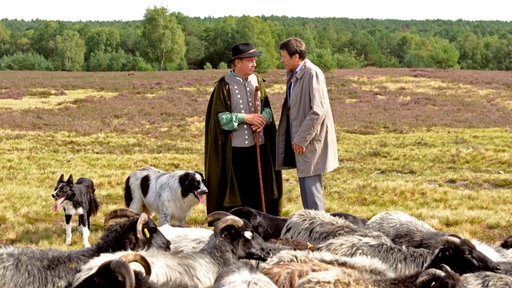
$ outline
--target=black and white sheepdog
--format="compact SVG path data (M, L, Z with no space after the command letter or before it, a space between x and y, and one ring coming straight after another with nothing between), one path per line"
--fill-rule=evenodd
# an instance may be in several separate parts
M93 181L88 178L80 178L73 184L73 176L70 174L67 180L64 180L64 174L62 174L58 180L52 196L55 200L53 211L57 211L61 206L64 209L66 228L66 244L70 246L72 239L72 231L71 219L73 215L78 215L78 231L82 234L83 242L85 247L90 247L90 244L88 240L90 233L90 217L98 212L100 205L100 203L95 195L95 190Z
M186 171L180 170L172 172L166 172L151 166L146 166L136 171L127 177L125 184L125 203L127 207L137 212L144 212L152 217L156 212L159 216L159 226L166 224L173 226L186 226L186 220L190 212L195 205L199 203L205 203L205 196L208 192L203 174L196 171Z

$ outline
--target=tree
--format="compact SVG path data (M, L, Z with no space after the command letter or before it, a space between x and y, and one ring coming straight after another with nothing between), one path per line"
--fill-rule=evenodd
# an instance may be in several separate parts
M19 52L8 56L0 57L0 70L45 70L49 71L53 70L53 66L51 62L47 60L43 57L37 54L33 53L24 53Z
M205 42L209 44L206 48L206 53L205 62L210 63L213 67L217 67L221 62L225 62L231 58L231 47L240 41L235 34L236 28L238 24L235 16L228 16L215 23L210 23L205 27L204 36Z
M210 43L205 42L203 38L203 31L205 26L199 18L193 18L187 17L180 12L174 12L170 14L175 16L179 24L182 28L185 35L186 48L185 58L187 63L190 68L195 69L199 69L205 65L206 48Z
M484 54L483 58L484 64L484 69L493 70L512 70L512 47L511 49L512 38L508 36L508 39L502 39L497 36L491 36L489 37L484 37L482 40L484 48Z
M310 53L308 57L309 58L324 71L332 71L337 68L336 67L337 64L334 56L330 49L317 49L313 52L315 53Z
M365 61L367 62L369 66L378 66L384 57L380 51L378 44L372 36L368 31L361 31L355 35L351 40L351 46L348 50L355 50L359 55L363 56Z
M177 22L176 17L168 14L168 9L164 7L156 8L152 9L147 9L143 21L142 36L146 53L144 54L147 58L149 62L158 63L159 70L165 70L166 65L178 65L184 62L184 57L186 50L185 37L181 27Z
M266 25L260 17L244 16L238 18L238 25L236 25L236 29L234 34L237 40L236 42L252 42L255 48L264 53L259 58L256 70L261 73L266 71L271 68L275 67L279 61L279 54L275 42L273 41L272 34L270 27ZM230 44L234 45L237 43L232 43Z
M57 35L55 41L56 45L53 60L56 70L71 71L81 71L84 61L85 45L78 32L70 30L66 30L62 35Z
M449 68L459 68L458 63L459 56L459 52L448 40L437 37L434 37L430 42L431 52L430 56L431 58L431 62L434 68L448 69Z
M408 44L409 48L406 52L403 62L403 66L411 68L415 67L416 68L421 68L432 67L432 63L430 61L430 47L428 41L428 39L424 39L419 36L415 34L410 34L411 37L401 38L403 40L408 38Z
M5 27L1 22L0 25L0 58L5 55L8 55L10 50L10 31L7 29Z
M460 54L459 59L459 63L462 69L473 69L477 70L482 68L482 58L484 53L484 49L483 44L477 37L473 32L467 32L458 38L455 44Z
M86 40L86 45L85 60L88 60L91 53L97 52L109 53L117 51L120 44L120 37L119 33L117 29L113 28L102 27L94 29L87 35Z
M191 36L186 37L186 46L192 48L186 50L186 55L185 53L187 63L193 67L191 68L196 68L201 67L202 61L205 56L205 52L207 44L195 36L193 35L189 35Z
M55 41L57 34L58 36L59 24L54 21L48 21L39 25L34 28L34 34L32 38L32 47L36 53L48 59L52 58L54 52L55 46Z

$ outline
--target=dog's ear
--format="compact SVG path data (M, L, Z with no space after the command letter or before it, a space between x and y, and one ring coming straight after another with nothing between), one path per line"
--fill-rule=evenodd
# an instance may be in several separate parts
M66 182L66 183L70 185L73 184L73 178L72 174L70 174Z
M195 171L195 174L196 172L199 176L200 174L201 182L204 183L202 184L206 186L206 179L203 174L204 173L198 172L200 171Z
M184 187L188 186L190 180L194 180L194 173L192 173L189 171L188 171L181 175L179 181L182 187Z
M61 174L60 178L59 178L58 182L64 182L64 174Z

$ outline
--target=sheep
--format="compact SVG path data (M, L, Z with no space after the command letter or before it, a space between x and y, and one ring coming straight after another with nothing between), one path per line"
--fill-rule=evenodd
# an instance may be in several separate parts
M496 262L511 263L512 263L512 249L503 248L502 245L498 246L490 245L479 241L475 239L470 240L477 248L480 251Z
M368 219L362 218L348 213L342 212L332 212L334 213L330 213L330 215L336 217L344 219L348 221L357 227L361 229L366 229L366 224L368 221Z
M322 251L313 251L305 250L299 251L283 250L273 256L265 262L260 264L258 268L279 287L283 288L290 287L294 287L299 280L314 272L336 269L338 267L344 267L348 269L355 269L369 275L381 277L391 277L395 275L390 272L389 267L377 259L373 259L365 256L347 257L338 256L328 252Z
M403 212L397 211L389 211L377 214L368 221L367 226L371 229L381 232L389 237L394 244L418 248L425 248L434 251L443 246L443 240L448 236L459 239L467 244L466 247L471 253L465 256L466 263L472 264L466 260L471 260L475 264L479 265L481 269L493 272L497 272L504 266L503 272L510 275L512 271L507 264L512 258L512 253L502 247L493 247L475 240L468 241L457 235L451 234L436 230L424 222ZM466 271L467 272L475 272L480 270ZM455 267L449 266L453 269Z
M507 275L492 272L484 271L480 271L482 272L468 273L460 276L467 288L503 288L512 287L512 277Z
M512 235L508 237L504 240L502 242L500 245L500 247L505 248L503 249L508 249L512 248Z
M433 255L432 251L425 249L419 249L396 245L390 242L376 240L372 238L349 235L335 238L322 243L317 246L317 251L325 251L340 256L347 257L364 256L373 258L383 262L389 266L389 270L397 274L403 275L413 273L423 269L427 264Z
M229 213L247 221L252 225L256 233L258 234L266 241L270 239L276 239L280 238L283 228L288 220L288 218L271 215L249 207L242 206L232 209ZM368 220L347 213L339 212L330 213L331 216L341 218L351 223L357 227L366 229L365 224Z
M158 287L157 285L149 280L151 273L151 266L145 257L137 253L129 253L121 256L120 258L105 262L92 274L75 286L75 288L88 288L92 287L99 288L133 288L149 288ZM144 272L134 269L129 264L135 262L140 264L144 270Z
M421 288L433 287L444 288L461 288L465 287L459 275L452 271L446 266L442 266L441 269L432 268L409 275L389 278L381 278L365 277L355 270L350 270L341 268L313 273L302 279L297 283L296 288L328 287L331 288L339 287L356 288Z
M457 273L461 274L482 271L487 271L496 272L500 271L500 266L481 252L468 240L450 236L445 236L439 239L441 246L435 251L419 248L420 249L404 246L399 246L395 244L387 242L381 242L376 239L353 236L346 236L327 241L317 246L317 250L330 252L337 255L349 257L358 256L365 256L376 258L385 263L397 274L402 275L414 273L429 268L435 268L444 263Z
M159 232L155 223L145 213L137 214L133 211L126 209L112 210L105 218L106 225L115 219L126 218L128 220L120 221L107 227L99 240L91 247L73 251L64 251L56 249L47 249L28 247L20 247L6 246L0 247L0 287L6 288L15 287L70 287L74 276L79 270L81 265L102 253L126 250L139 250L151 247L166 251L170 250L170 242Z
M267 242L271 248L274 254L279 251L285 249L294 249L298 250L305 249L313 249L314 245L299 240L295 240L287 238L279 238L281 228L272 232L272 228L267 228L273 225L266 225L281 217L272 216L248 207L239 207L231 210L234 214L225 211L226 215L230 214L246 220L252 225L255 232ZM211 229L198 227L174 227L166 224L159 227L159 229L171 242L171 250L173 253L180 252L188 252L197 251L204 246L213 232ZM207 224L213 227L213 222ZM253 224L257 226L255 228Z
M282 230L280 237L283 238L289 238L306 242L317 245L330 239L346 235L357 235L379 239L382 241L390 241L384 234L377 232L356 227L355 225L344 219L337 217L335 217L323 211L305 209L296 212L291 215Z
M260 211L246 206L238 207L237 208L231 209L229 213L243 219L247 220L252 226L255 232L266 241L270 239L276 239L280 237L282 230L288 219L283 217L276 216L264 213Z
M310 250L314 249L314 245L310 243L299 240L287 238L280 238L280 234L283 227L287 220L286 218L270 215L249 207L242 206L233 209L229 212L221 212L227 215L231 214L249 222L255 231L260 237L267 242L272 254L275 254L280 251L288 249L299 250L307 249ZM213 225L213 220L208 223L209 226ZM197 238L192 240L197 242Z
M182 252L188 252L197 251L206 244L209 238L213 233L212 229L203 228L199 227L174 227L166 224L158 227L165 237L171 241L171 250L173 253Z
M92 287L99 288L120 288L124 287L143 288L155 288L161 286L149 280L151 273L151 266L145 257L138 253L129 253L121 256L120 258L107 261L101 264L94 273L90 275L73 288L88 288ZM237 288L241 287L254 288L278 288L275 284L255 267L246 263L240 263L223 269L217 276L213 284L213 288ZM129 264L135 262L140 264L144 270L144 272L137 269L133 269Z
M404 212L398 211L387 211L376 214L365 224L368 228L384 234L394 243L398 245L404 245L416 248L424 248L433 251L439 248L441 244L439 239L447 235L457 236L436 230L426 223Z
M248 222L226 212L217 211L208 215L205 221L210 222L223 217L215 223L213 232L208 241L198 252L178 253L163 253L153 250L141 251L137 252L145 257L152 267L151 281L162 287L211 287L217 275L223 268L240 263L238 259L253 259L263 261L267 260L270 255L265 242L255 233ZM116 253L105 253L83 265L81 270L74 279L74 286L79 284L97 269L102 263L118 258L128 252L118 252Z
M277 287L290 287L285 283L291 283L293 287L298 280L314 272L325 270L331 270L335 267L341 267L353 269L366 276L383 278L402 277L418 273L427 269L448 266L458 274L470 273L483 270L498 271L498 266L493 262L482 261L473 255L476 251L470 241L447 236L442 241L446 244L435 253L429 250L398 246L392 243L384 243L374 239L355 236L343 236L325 242L317 246L317 250L313 252L301 251L282 251L272 257L267 261L259 266L260 270L276 283Z
M277 288L277 286L267 277L256 268L252 265L245 263L241 263L238 265L233 265L226 268L221 271L216 278L213 285L213 288Z

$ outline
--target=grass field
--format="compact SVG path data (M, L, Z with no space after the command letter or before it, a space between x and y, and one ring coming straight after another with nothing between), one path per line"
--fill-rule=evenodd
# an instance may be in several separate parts
M326 74L337 132L340 167L324 176L325 195L328 212L346 212L368 218L382 211L401 210L421 219L438 229L496 244L512 234L512 73L493 71L449 71L406 69L367 69L339 70ZM103 231L103 216L112 209L123 207L123 182L131 172L148 164L164 170L189 169L203 170L204 113L214 82L228 70L207 70L202 71L107 73L0 71L0 244L81 249L81 237L76 232L76 217L72 245L66 247L63 211L52 213L53 201L51 194L60 175L91 178L95 182L97 195L102 203L99 215L92 218L91 244ZM295 170L284 171L283 217L302 209ZM285 81L284 70L273 70L264 74L275 114L279 120ZM200 225L205 216L205 205L197 205L188 221L188 225Z

